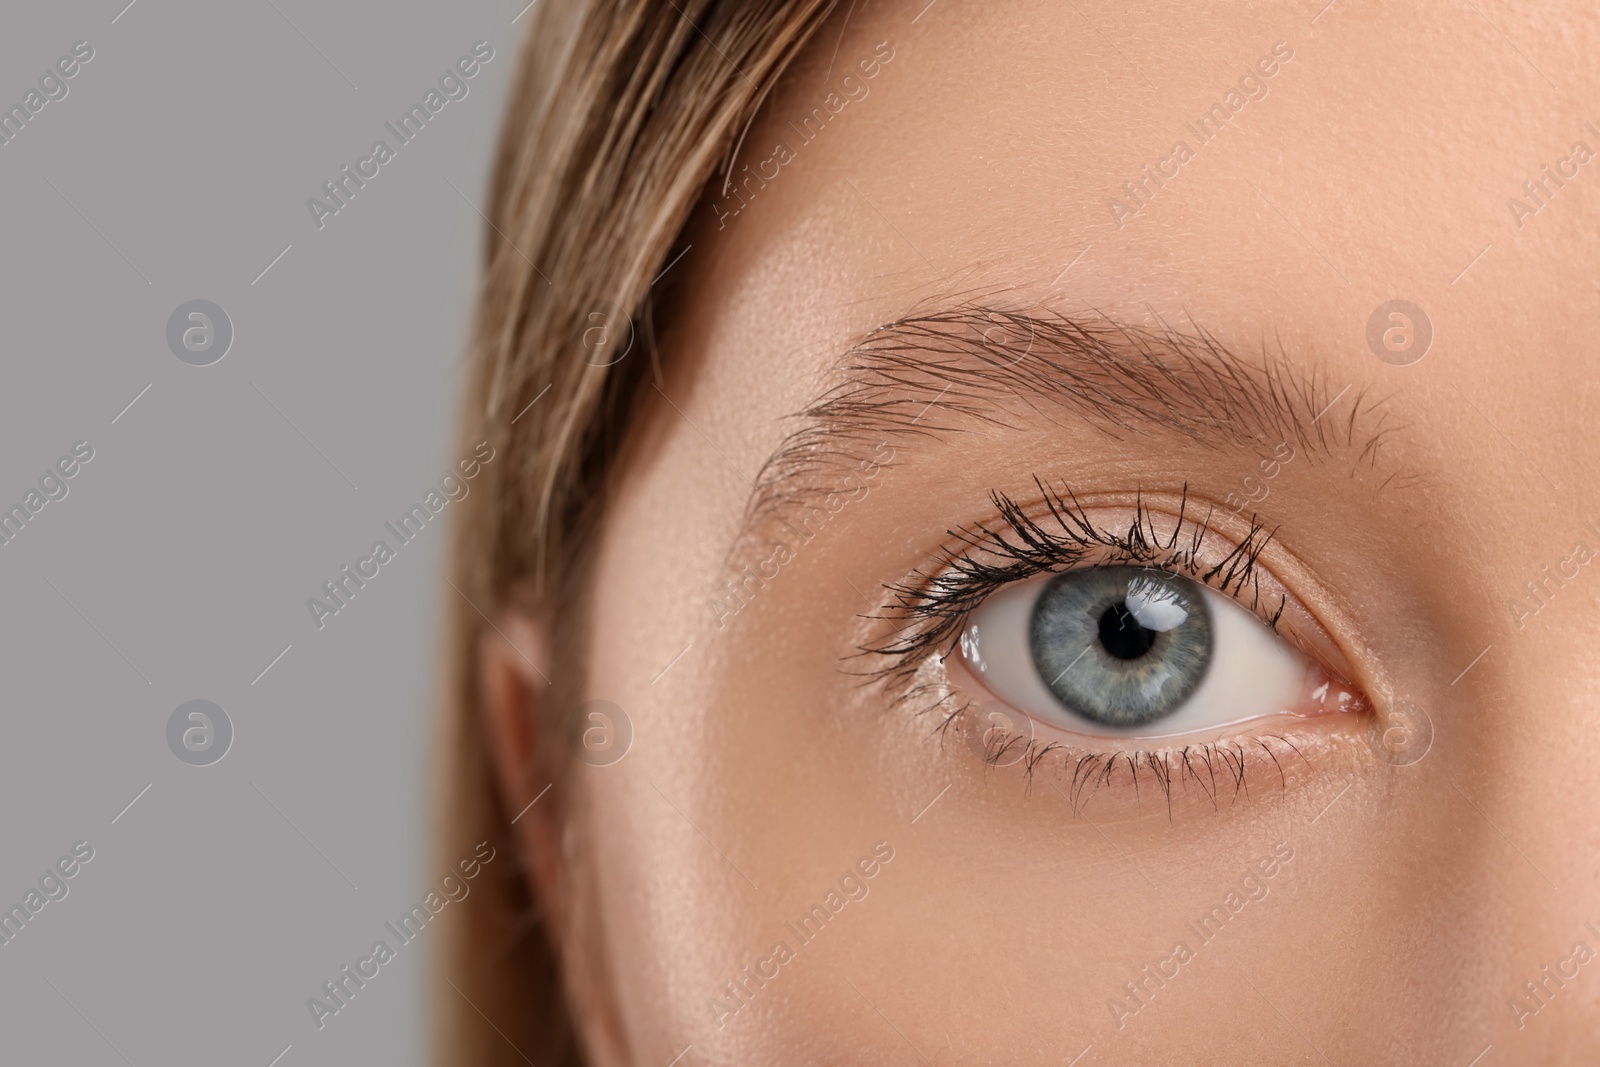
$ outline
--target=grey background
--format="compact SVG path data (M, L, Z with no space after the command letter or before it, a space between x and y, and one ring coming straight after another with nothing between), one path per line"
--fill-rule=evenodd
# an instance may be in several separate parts
M13 905L76 840L88 839L96 855L0 954L0 1061L29 1064L245 1064L419 1063L429 934L410 946L319 1032L304 1003L344 964L352 964L439 877L425 833L444 525L435 521L319 632L305 604L454 464L453 422L481 221L488 158L521 33L525 0L320 4L305 0L97 0L7 5L0 26L0 104L15 104L75 41L88 40L96 55L0 154L4 387L0 392L0 506L10 507L79 439L91 442L95 456L0 554L4 662L0 754L0 907ZM380 137L478 39L494 46L494 60L342 211L318 231L304 202ZM164 324L177 305L198 297L219 303L235 326L231 352L211 367L186 366L167 349ZM216 701L234 723L232 751L210 767L186 766L166 746L167 717L191 698Z

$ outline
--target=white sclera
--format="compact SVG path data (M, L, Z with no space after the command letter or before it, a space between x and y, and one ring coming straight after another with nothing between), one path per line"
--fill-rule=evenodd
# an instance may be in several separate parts
M1078 734L1158 740L1220 729L1259 718L1290 712L1301 696L1310 665L1302 655L1282 643L1262 621L1229 598L1195 582L1190 587L1206 599L1211 618L1213 649L1205 675L1196 691L1166 718L1134 728L1110 727L1085 718L1062 706L1038 672L1030 651L1029 626L1034 606L1053 574L1013 584L989 597L972 615L959 641L965 665L995 696L1046 725ZM1148 628L1162 630L1177 624L1169 615L1183 611L1155 585L1150 591L1134 589L1129 609Z

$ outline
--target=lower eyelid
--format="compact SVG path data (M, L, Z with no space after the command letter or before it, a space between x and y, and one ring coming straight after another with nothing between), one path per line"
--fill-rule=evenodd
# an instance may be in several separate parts
M1041 729L1033 718L996 700L975 699L983 690L963 674L958 654L929 653L903 675L895 704L920 719L926 717L948 758L1020 775L1026 795L1047 785L1078 816L1091 797L1098 797L1096 822L1164 810L1170 819L1184 806L1211 813L1240 798L1251 799L1258 784L1284 791L1318 779L1339 778L1371 769L1375 717L1364 695L1325 676L1327 689L1314 685L1296 713L1260 719L1244 734L1224 728L1187 735L1180 744L1140 745L1137 740L1073 735L1057 729Z
M1011 770L1022 775L1030 792L1042 783L1058 794L1078 816L1093 797L1098 799L1096 820L1138 816L1149 801L1172 816L1180 804L1210 812L1242 799L1252 799L1263 782L1272 790L1287 790L1313 778L1337 777L1335 765L1350 774L1370 764L1370 715L1363 699L1349 690L1339 689L1346 699L1338 712L1275 716L1258 720L1248 732L1202 731L1180 738L1143 740L1166 743L1119 745L1116 738L1073 737L1051 728L1041 729L1025 715L995 716L993 705L965 704L948 718L947 728L966 735L963 758L975 756L992 770Z
M1176 734L1111 735L1080 733L1040 719L991 696L960 653L930 658L919 673L923 686L941 691L948 708L946 728L964 736L966 743L958 747L993 768L1017 768L1032 784L1042 775L1078 812L1090 796L1105 792L1126 795L1136 805L1142 792L1161 792L1170 814L1174 784L1204 808L1219 804L1219 790L1248 795L1251 782L1265 780L1272 788L1284 787L1316 770L1310 760L1339 751L1361 755L1367 751L1370 708L1360 692L1335 680L1317 665L1308 663L1292 705L1283 711Z

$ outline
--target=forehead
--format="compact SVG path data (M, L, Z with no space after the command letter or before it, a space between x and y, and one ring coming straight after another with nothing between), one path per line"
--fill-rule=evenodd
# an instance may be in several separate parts
M1468 9L1401 16L1342 2L1317 15L1229 4L1220 15L1176 7L1040 3L878 3L842 6L786 76L745 138L728 187L714 183L697 239L698 298L731 324L760 329L781 321L785 339L815 341L820 355L937 292L1015 286L1058 307L1098 309L1132 321L1189 316L1252 345L1273 332L1362 353L1368 318L1382 302L1402 297L1426 309L1442 340L1460 341L1511 316L1556 329L1564 294L1532 281L1545 257L1593 258L1578 233L1595 208L1563 190L1546 211L1523 193L1523 183L1594 137L1565 96L1590 89L1592 66L1514 44L1519 34L1551 51L1595 20L1575 14L1562 35L1548 34L1550 13L1504 27ZM1567 274L1556 282L1592 300L1594 287ZM1507 208L1517 194L1534 215Z

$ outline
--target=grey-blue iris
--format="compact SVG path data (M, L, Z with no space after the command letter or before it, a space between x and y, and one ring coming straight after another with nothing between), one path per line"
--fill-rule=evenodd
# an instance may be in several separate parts
M1125 727L1145 725L1169 716L1193 693L1205 675L1213 650L1212 628L1203 592L1196 583L1175 574L1132 567L1092 567L1061 573L1048 582L1035 604L1029 623L1030 649L1035 667L1048 688L1068 711L1098 724Z

